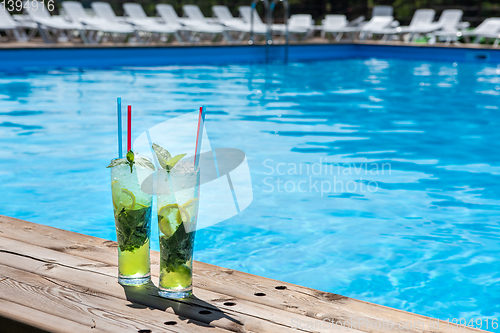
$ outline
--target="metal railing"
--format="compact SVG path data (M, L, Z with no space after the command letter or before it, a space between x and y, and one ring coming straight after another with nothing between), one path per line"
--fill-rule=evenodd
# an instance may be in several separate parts
M257 12L256 11L256 6L258 2L262 1L264 5L265 9L265 13L266 35L266 62L270 61L269 60L269 46L272 42L270 22L271 18L270 17L270 8L268 0L253 0L251 7L250 18L250 38L248 43L253 46L254 42L254 16Z
M253 0L251 7L250 28L250 38L248 43L251 45L254 45L254 16L257 12L256 11L256 7L258 2L263 2L265 9L266 38L265 40L266 44L266 61L269 61L269 47L273 42L272 28L273 16L273 12L275 8L277 2L283 3L284 9L285 38L285 63L289 62L288 61L289 35L288 23L289 11L289 4L287 0L273 0L270 5L268 0Z
M285 34L285 56L284 60L286 64L288 62L288 58L289 36L288 22L289 14L289 4L287 0L273 0L271 4L270 9L271 23L273 18L273 13L277 2L279 2L283 3L284 9L284 14ZM270 25L271 33L271 39L272 37L272 25Z

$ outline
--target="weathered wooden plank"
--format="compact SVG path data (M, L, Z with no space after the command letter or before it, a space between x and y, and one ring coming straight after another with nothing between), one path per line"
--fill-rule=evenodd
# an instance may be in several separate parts
M66 319L84 325L96 327L108 332L134 332L150 330L154 332L158 330L172 332L192 333L211 332L217 333L230 332L191 319L190 324L178 319L176 315L153 309L122 299L103 294L96 294L91 292L79 285L74 285L52 278L48 278L22 270L6 266L0 264L0 293L2 299L19 304L28 308L38 310L42 309L46 313Z
M80 332L90 332L94 333L99 332L106 332L98 328L92 328L92 324L88 325L84 325L56 316L47 313L41 310L37 310L15 303L11 302L0 297L0 331L8 333L23 333L52 332L57 333Z
M100 293L118 297L126 298L136 303L155 308L167 310L184 317L190 318L229 330L238 331L244 330L258 332L289 332L293 324L293 320L300 322L312 322L319 332L326 332L320 320L290 313L286 311L243 300L238 301L238 306L224 305L217 307L204 300L214 300L229 299L227 295L213 292L209 290L199 289L195 291L197 298L178 301L171 301L160 298L157 294L157 288L153 286L145 286L141 289L135 288L124 288L116 283L116 267L87 259L2 237L0 244L0 264L24 270L70 283L84 286L95 293ZM339 330L345 332L358 332L350 328ZM5 248L15 249L15 251L5 250ZM311 331L306 329L298 331Z
M424 331L443 332L480 332L480 330L466 328L448 327L442 324L438 327L430 327L435 324L430 318L329 293L260 277L199 262L195 262L194 271L194 282L197 289L206 289L227 295L227 297L213 300L213 304L219 306L228 301L238 304L243 300L268 306L302 316L313 318L312 324L325 320L327 326L331 319L335 322L348 322L350 326L363 331L380 333L386 332L388 328L375 326L376 321L381 322L404 323L403 328L393 327L390 332L420 332ZM22 240L32 244L37 244L62 252L85 258L92 258L111 265L116 265L116 243L104 240L11 218L0 216L0 236ZM157 276L158 252L152 252L152 274ZM423 323L423 329L416 327L408 327L408 323ZM309 322L302 317L294 317L289 320L301 320L304 324ZM266 294L266 296L254 296L258 292ZM368 327L369 323L374 323L373 327ZM276 289L276 287L285 287L285 289Z

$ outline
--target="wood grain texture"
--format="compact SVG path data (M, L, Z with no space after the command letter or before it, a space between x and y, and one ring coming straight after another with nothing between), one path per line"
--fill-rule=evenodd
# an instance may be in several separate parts
M52 315L40 310L36 310L4 299L0 297L0 325L0 332L10 333L37 332L53 332L57 333L80 332L96 332L100 333L105 331L98 328L93 329L91 325L83 325L61 317ZM17 321L21 325L14 325Z
M46 278L57 280L66 287L79 288L117 300L114 310L121 314L119 300L125 300L153 309L162 309L162 313L197 321L226 331L247 332L287 332L291 330L310 332L400 332L418 333L423 332L482 332L475 329L449 326L442 324L436 327L436 322L426 317L337 295L198 262L194 262L194 292L197 298L173 303L158 297L156 287L152 285L141 288L125 289L116 283L117 248L114 242L7 217L0 216L0 264ZM159 252L151 252L153 281L157 283ZM403 327L378 327L377 322L403 323ZM340 329L338 323L345 323L353 329ZM199 314L205 310L211 314ZM257 292L266 296L255 296ZM338 324L333 328L331 321ZM19 278L19 282L27 282Z
M36 310L42 309L46 313L64 318L77 323L110 332L137 332L141 330L194 333L201 332L214 332L218 333L229 332L197 321L195 325L190 325L183 321L179 320L177 316L134 303L127 300L93 292L76 285L72 285L53 278L49 278L36 274L6 266L0 264L0 293L2 299ZM172 325L164 325L167 321Z
M293 320L300 322L312 322L318 332L326 332L320 320L290 313L286 311L272 308L265 305L242 300L238 301L238 306L214 306L210 301L214 299L229 299L227 295L222 294L203 289L196 289L195 293L197 297L178 301L171 301L160 298L157 294L157 289L153 284L141 287L124 288L116 282L116 268L103 263L44 248L10 239L3 238L0 242L0 265L11 267L40 275L45 277L83 286L87 292L99 295L108 295L119 298L123 298L138 304L152 308L159 309L221 328L237 332L289 332L293 325ZM358 332L347 328L339 331L346 332ZM15 252L4 249L6 248L14 248ZM304 329L299 331L308 332Z

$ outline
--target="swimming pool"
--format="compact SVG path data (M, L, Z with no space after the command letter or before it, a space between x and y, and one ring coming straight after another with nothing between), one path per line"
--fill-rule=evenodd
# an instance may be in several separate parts
M118 95L135 108L135 135L162 121L205 104L208 109L206 127L213 147L236 147L246 152L252 177L254 202L237 217L198 232L194 259L439 318L499 318L500 266L497 259L500 248L500 187L498 183L500 172L500 115L500 67L491 62L408 60L367 57L287 64L193 65L159 67L65 68L4 73L0 77L0 142L2 149L0 180L2 195L0 214L115 240L114 224L111 212L108 161L116 155L115 122L115 100ZM157 234L153 234L153 248L158 249Z

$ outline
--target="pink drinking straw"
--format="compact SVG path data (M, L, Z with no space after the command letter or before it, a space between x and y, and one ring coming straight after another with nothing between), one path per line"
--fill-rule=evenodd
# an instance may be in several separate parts
M127 137L128 135L127 142L127 152L131 150L131 105L128 105L128 128Z
M198 124L197 135L195 151L195 162L194 160L195 169L198 168L199 164L199 148L201 151L201 146L203 134L203 126L205 119L205 113L206 109L204 106L200 107Z

